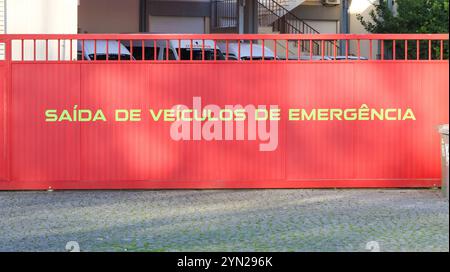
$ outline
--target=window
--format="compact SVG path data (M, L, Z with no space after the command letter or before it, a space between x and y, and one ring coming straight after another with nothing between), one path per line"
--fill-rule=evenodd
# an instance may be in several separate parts
M145 56L145 60L154 60L155 58L155 51L154 47L145 47L144 52ZM142 60L142 47L139 47L133 46L133 55L134 59L138 60ZM156 56L158 57L159 52L160 52L159 48L157 48ZM130 51L131 51L129 46L126 48Z
M106 54L97 54L95 59L100 61L102 60L106 60ZM111 61L118 60L118 54L109 54L108 56L108 60L113 60ZM120 56L121 60L131 60L130 55L126 54L121 54ZM77 60L83 60L83 57L82 53L83 52L79 51L77 53ZM94 60L94 54L89 54L84 60Z
M255 61L259 60L263 60L262 56L257 56L250 58L250 56L244 56L246 57L242 57L241 60L255 60ZM274 58L272 57L264 57L264 60L274 60Z
M192 49L192 59L195 60L202 60L202 50L198 49L194 49L193 51ZM181 60L190 60L190 57L191 51L188 47L188 49L181 49ZM205 50L204 49L205 60L214 60L214 50L209 49ZM225 59L221 51L217 50L216 51L216 59L219 60L223 60Z
M175 54L174 53L172 49L169 49L169 60L176 60ZM161 52L163 53L163 60L166 60L167 58L167 52L166 48L161 48L165 51Z

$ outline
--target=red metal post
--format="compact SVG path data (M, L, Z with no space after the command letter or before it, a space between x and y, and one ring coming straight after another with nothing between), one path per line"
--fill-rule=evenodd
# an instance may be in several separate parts
M132 39L128 42L130 42L130 53L131 57L130 55L130 61L133 61L133 40Z
M205 61L205 41L206 40L202 39L202 50L201 48L202 52L202 61Z
M428 40L428 60L431 60L432 58L432 44L431 40Z
M416 40L416 59L419 60L420 60L420 40Z
M265 59L265 41L266 40L262 39L262 61L266 60Z
M405 40L404 45L405 49L404 47L405 52L404 55L405 53L404 59L407 60L408 60L408 40Z
M121 61L121 41L119 38L118 43L118 61Z
M241 59L241 47L240 40L238 40L238 61L242 60Z
M286 49L284 50L286 51L285 53L286 57L285 55L285 60L288 61L289 59L289 40L286 40L285 45Z
M393 48L392 52L393 56L393 60L396 60L396 40L393 40Z
M182 40L178 39L178 53L177 51L178 56L178 60L181 61L181 41Z
M142 56L141 59L143 61L145 61L145 44L144 40L141 40L141 48L142 46L141 51ZM155 53L157 49L156 47L155 47L154 48Z

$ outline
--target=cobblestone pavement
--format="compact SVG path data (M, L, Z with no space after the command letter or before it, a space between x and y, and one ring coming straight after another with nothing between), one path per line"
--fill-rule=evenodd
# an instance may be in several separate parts
M0 192L0 251L64 251L67 241L77 241L82 251L320 251L366 251L366 244L371 241L378 241L381 251L449 251L449 204L437 190L219 190L215 191L84 191L38 192Z

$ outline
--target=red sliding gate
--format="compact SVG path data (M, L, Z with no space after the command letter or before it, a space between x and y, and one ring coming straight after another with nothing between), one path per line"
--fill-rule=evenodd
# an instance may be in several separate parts
M0 190L57 189L243 188L387 187L421 187L440 186L439 136L435 128L440 124L448 123L449 101L448 35L215 35L0 35L0 42L6 44L6 58L0 61ZM131 54L142 56L129 60L123 51L114 59L113 48L118 40L128 47ZM203 40L211 40L222 48L224 60L220 60L220 51L208 56L209 44ZM269 49L264 49L262 58L256 56L260 46L270 47L274 54L282 57L269 60ZM76 55L76 51L86 49L95 40L92 61L87 54ZM309 53L313 46L322 46L321 55L315 56ZM238 45L237 60L231 59L232 43ZM252 58L244 58L244 45L249 45ZM186 50L189 60L175 58ZM191 44L187 49L178 49L184 40ZM108 52L106 60L101 52ZM164 51L155 50L152 44Z

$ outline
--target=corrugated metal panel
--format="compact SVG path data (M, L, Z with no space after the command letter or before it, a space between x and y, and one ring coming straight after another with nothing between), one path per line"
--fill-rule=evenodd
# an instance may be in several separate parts
M11 137L10 141L11 153L11 179L16 181L57 180L65 181L69 180L79 180L80 170L80 123L45 123L45 109L73 109L75 105L80 105L80 71L78 65L42 64L40 65L12 65L12 79L13 83L11 113Z
M413 62L395 63L384 62L328 63L306 63L262 63L184 64L178 63L52 64L14 63L12 73L11 182L0 182L0 189L44 189L50 186L56 189L161 188L295 188L318 187L411 187L440 185L439 138L434 126L448 122L448 62L422 63ZM277 149L271 152L259 152L257 141L175 141L170 138L170 123L151 121L147 109L170 108L178 103L191 106L194 95L202 98L202 104L233 105L278 105L282 110L283 116L278 128L279 140ZM288 108L358 108L364 104L371 108L413 108L417 121L287 121ZM78 108L103 109L106 115L112 117L114 109L144 109L142 122L44 123L44 110L49 109L72 109L75 104Z

